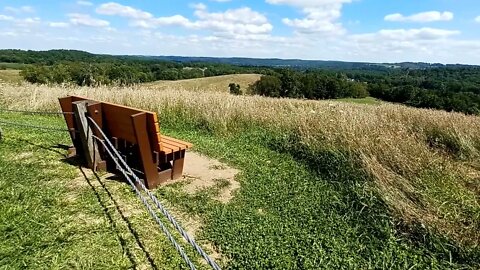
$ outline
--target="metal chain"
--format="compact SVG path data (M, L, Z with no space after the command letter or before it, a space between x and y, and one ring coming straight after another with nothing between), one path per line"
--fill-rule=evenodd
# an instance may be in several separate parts
M0 120L0 125L5 125L16 126L26 128L38 129L45 130L53 131L58 132L74 132L74 131L67 129L63 129L50 127L36 126L37 125L23 124L17 123Z
M109 145L117 157L120 161L125 167L130 175L132 175L137 184L143 189L148 196L167 219L171 222L174 227L191 246L196 250L198 254L202 256L211 267L215 270L222 270L215 261L209 257L203 249L196 243L194 239L190 237L186 231L180 226L176 220L163 206L153 194L149 191L141 180L137 177L133 171L122 158L120 154L109 140L103 131L94 120L89 116L88 119L95 127L101 134L102 136Z
M1 109L0 107L0 112L4 112L19 113L34 114L53 115L72 115L75 113L71 112L55 112L37 111L31 111L21 110L5 109Z
M187 264L191 270L197 270L193 264L185 252L180 245L179 245L155 212L132 180L131 180L129 175L126 170L123 169L119 162L118 163L119 158L115 157L107 145L104 140L101 139L94 135L93 138L100 142L104 147L117 166L117 169L122 173L134 190L136 194L140 199L147 209L150 215L154 218L156 222L164 233Z

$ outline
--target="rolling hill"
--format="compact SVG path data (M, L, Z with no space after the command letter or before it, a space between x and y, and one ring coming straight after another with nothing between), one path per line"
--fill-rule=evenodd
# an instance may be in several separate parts
M255 74L235 74L233 75L228 75L194 79L183 80L173 81L160 81L149 83L142 84L142 86L148 89L163 90L172 90L170 89L193 91L202 91L225 92L229 92L229 83L235 83L240 85L242 91L245 91L249 86L257 81L261 78L261 75Z
M374 106L331 101L311 101L230 95L221 91L190 91L168 87L163 92L154 87L75 87L21 86L1 85L0 106L16 109L58 110L57 97L74 94L159 112L162 133L194 143L196 152L218 159L241 172L235 179L240 185L232 200L225 204L215 199L226 183L220 179L214 187L199 190L193 194L185 193L183 188L190 179L160 188L154 192L189 225L194 219L202 243L213 248L223 267L251 269L297 269L340 268L363 269L388 267L392 269L418 268L447 269L477 269L480 264L480 212L479 195L480 117L463 114L412 108L391 104ZM97 265L107 259L104 253L98 258L93 254L104 245L101 239L88 238L89 246L78 240L85 229L68 231L72 238L61 245L72 246L67 254L54 239L32 248L37 261L45 260L38 254L47 247L61 259L56 262L63 266L66 255L81 256L81 265ZM45 133L18 133L12 128L5 128L6 144L0 145L0 170L8 171L23 165L14 159L19 147L31 148L36 146L22 143L32 138L41 145L35 152L50 150L58 138ZM32 159L31 170L15 170L17 180L35 177L31 172L47 166L51 172L59 163L51 153L49 164L43 164L41 159ZM55 191L55 186L42 186L43 181L34 180L28 194L41 201L38 190ZM8 220L8 213L18 205L15 198L3 200L0 218ZM10 222L6 230L14 230L16 235L28 234L27 241L34 235L32 227L15 226ZM24 246L24 241L2 238L9 234L0 227L0 241L8 251L9 245ZM17 182L0 176L0 184L8 188L0 190L0 198L10 198L9 187ZM128 189L122 182L106 182L113 193ZM148 240L148 247L153 250L166 249L173 255L172 248ZM115 250L114 264L131 265L121 257L121 251ZM8 262L26 259L13 251L6 253ZM122 192L117 199L133 204L132 193ZM168 259L163 252L155 252L154 263L161 263ZM41 120L50 126L61 123L60 117ZM146 213L134 212L127 217L134 220ZM55 217L46 216L44 222L56 224ZM82 196L94 196L87 185ZM145 233L143 222L134 225ZM37 119L17 119L39 124ZM9 115L8 121L17 120ZM45 236L54 233L46 230Z

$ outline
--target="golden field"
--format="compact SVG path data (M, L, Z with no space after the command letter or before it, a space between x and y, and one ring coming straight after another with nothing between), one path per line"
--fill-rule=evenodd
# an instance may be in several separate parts
M229 75L210 77L195 79L182 80L174 81L160 81L149 83L142 84L144 88L156 90L176 90L199 91L229 92L229 83L235 83L240 85L241 89L245 92L248 88L251 85L260 79L262 75L254 74L236 74L232 75Z

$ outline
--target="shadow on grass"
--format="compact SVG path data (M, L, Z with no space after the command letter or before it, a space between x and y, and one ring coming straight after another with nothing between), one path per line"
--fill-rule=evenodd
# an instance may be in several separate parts
M127 225L129 231L134 238L138 246L142 251L147 259L151 268L154 269L158 269L151 255L141 241L140 237L135 229L132 224L124 214L121 209L118 203L113 196L106 186L101 180L98 174L94 173L95 179L97 180L101 187L95 187L84 171L86 169L79 167L82 174L95 195L104 212L105 216L116 233L123 250L127 255L135 270L137 268L137 264L130 248L125 238L121 236L121 232L118 228L117 225L108 209L107 204L101 198L100 192L107 194L108 198L115 206L115 208L125 224Z
M134 238L138 246L142 251L149 263L150 269L158 269L158 267L155 263L151 255L142 242L139 235L131 223L122 211L118 203L96 172L94 176L100 185L96 187L88 177L85 172L85 169L80 166L84 163L83 159L76 156L72 157L67 157L64 151L69 149L71 146L60 144L47 146L23 139L17 138L13 138L16 140L43 150L49 151L64 157L61 161L68 164L79 168L84 178L95 195L97 200L103 211L108 221L115 232L118 239L122 247L122 249L126 254L133 266L133 269L137 269L138 267L134 254L132 253L132 249L128 244L126 239L122 236L121 231L118 227L118 225L113 218L112 213L110 213L107 206L107 202L104 202L101 197L101 193L107 194L108 198L115 206L116 210L128 228L129 232ZM126 181L116 176L114 180L120 182L126 182Z

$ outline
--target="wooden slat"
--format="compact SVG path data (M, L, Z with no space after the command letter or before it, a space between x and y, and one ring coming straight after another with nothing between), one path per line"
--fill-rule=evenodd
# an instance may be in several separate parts
M170 154L174 152L174 151L173 149L166 147L164 147L162 151L159 153Z
M183 141L170 137L163 135L161 135L161 140L166 140L174 142L185 145L187 149L188 148L191 148L193 145L191 143Z
M163 148L162 152L168 153L172 153L178 151L174 146L171 146L167 144L163 144L162 146Z
M160 142L175 146L181 149L185 149L188 147L184 144L179 143L169 140L162 139L162 141Z
M163 147L165 148L169 148L174 150L174 152L181 151L182 149L182 147L174 145L167 143L162 143Z

